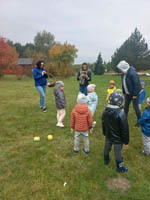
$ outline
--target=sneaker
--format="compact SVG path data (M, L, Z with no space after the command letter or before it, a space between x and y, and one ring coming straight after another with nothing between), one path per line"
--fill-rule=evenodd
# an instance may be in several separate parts
M128 167L124 166L123 167L123 162L119 162L117 163L117 167L116 171L120 173L123 173L128 172Z
M83 148L82 151L86 156L87 154L88 156L89 152L86 152Z
M43 108L43 112L46 113L47 112L46 108Z
M40 109L43 109L42 105L41 107L40 105Z
M79 151L75 150L74 149L74 154L78 154Z
M136 123L134 127L138 127L136 128L140 127L140 124L139 123Z
M150 154L148 154L143 150L140 152L145 156L150 156Z
M63 123L57 123L56 126L64 128L62 127L64 127Z
M110 163L110 159L109 156L104 156L104 164L107 165Z

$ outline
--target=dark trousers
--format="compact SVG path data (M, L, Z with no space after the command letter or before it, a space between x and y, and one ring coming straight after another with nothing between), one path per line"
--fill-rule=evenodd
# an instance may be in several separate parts
M135 110L137 118L138 120L141 116L141 113L139 105L139 96L135 99L133 99L133 96L126 94L125 99L125 104L124 111L126 115L127 116L128 116L129 108L129 106L132 100L134 110Z
M118 162L123 162L123 159L121 151L122 151L123 144L122 143L118 144L115 144L110 141L106 136L105 138L104 153L104 159L107 158L105 159L109 159L109 152L111 151L112 145L114 145L114 149L115 161Z
M86 95L87 97L87 86L81 85L80 86L80 92Z

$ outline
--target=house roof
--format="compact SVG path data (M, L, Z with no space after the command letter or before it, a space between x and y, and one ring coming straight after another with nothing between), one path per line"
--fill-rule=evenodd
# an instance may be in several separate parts
M21 65L31 65L33 61L33 59L29 58L19 58L18 61L18 63L16 64Z

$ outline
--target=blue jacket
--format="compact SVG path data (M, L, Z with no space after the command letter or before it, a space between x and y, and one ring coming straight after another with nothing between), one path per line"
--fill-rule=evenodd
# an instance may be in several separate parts
M146 108L140 119L138 121L139 125L140 124L142 131L142 133L149 137L150 137L150 108Z
M140 93L139 102L139 104L142 104L144 101L146 96L146 92L144 88L143 88Z
M33 73L33 75L35 82L35 86L46 86L47 82L47 80L45 80L49 77L48 76L46 73L43 77L42 74L42 72L46 70L42 69L40 69L35 66L32 73Z
M90 93L87 95L87 103L88 107L90 110L92 114L92 117L94 115L98 101L98 97L96 93L94 92Z
M141 90L141 85L138 74L137 74L135 69L134 67L130 67L127 72L125 81L126 81L127 88L129 92L130 95L133 96L138 96ZM123 92L125 95L125 91L123 86L122 90L123 88ZM122 78L122 87L123 85L123 76Z

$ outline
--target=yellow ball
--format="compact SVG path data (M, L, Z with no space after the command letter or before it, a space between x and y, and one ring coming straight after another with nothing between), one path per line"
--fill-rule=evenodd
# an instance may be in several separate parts
M32 139L35 141L40 141L40 137L37 136Z
M53 136L51 135L49 135L47 136L48 140L52 140L53 138Z

